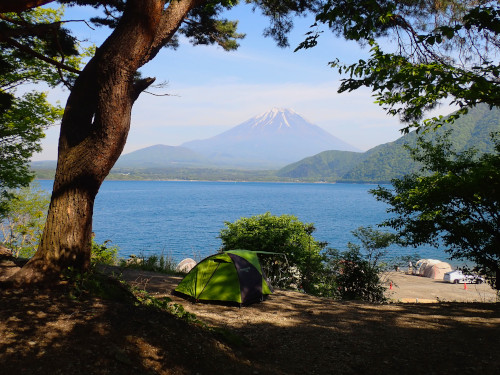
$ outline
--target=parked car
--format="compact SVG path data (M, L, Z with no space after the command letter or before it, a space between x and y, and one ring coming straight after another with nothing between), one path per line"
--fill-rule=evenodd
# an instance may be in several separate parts
M444 276L443 281L457 284L458 283L469 283L467 284L474 283L480 284L485 281L484 278L478 275L470 275L462 274L464 273L460 270L456 270L454 271L448 272L444 274Z
M485 280L484 278L478 275L465 275L465 282L470 283L475 283L480 284L484 282Z

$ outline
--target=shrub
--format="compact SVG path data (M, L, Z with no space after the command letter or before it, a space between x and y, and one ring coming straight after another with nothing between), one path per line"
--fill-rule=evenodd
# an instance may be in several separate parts
M33 256L38 245L44 226L49 203L49 196L38 184L34 183L27 187L12 191L9 195L10 199L5 204L5 211L0 218L0 228L3 238L1 244L12 250L14 257L29 258Z
M102 264L109 265L113 265L117 264L118 260L118 246L107 246L112 241L107 240L102 244L98 244L93 239L92 243L91 264L93 265Z
M163 273L170 274L177 274L181 273L176 270L177 264L174 260L172 256L168 255L164 255L163 253L160 255L151 255L146 257L145 255L138 255L140 256L131 255L128 260L124 261L122 265L127 267L150 271Z
M384 293L385 289L382 285L379 274L380 268L371 264L361 253L360 246L350 243L349 242L347 251L341 252L334 249L329 249L327 256L327 269L329 272L330 285L336 288L336 290L332 288L332 294L341 299L348 300L360 300L380 303L386 300Z
M335 249L329 249L326 254L326 265L325 270L327 282L331 287L330 292L335 296L342 299L353 300L361 300L380 303L386 301L384 294L385 288L382 284L381 275L388 267L385 257L387 254L387 248L392 245L398 243L398 237L392 233L376 230L369 227L359 227L351 233L361 242L361 246L348 242L346 251L340 252Z
M283 255L260 256L261 261L269 279L274 286L285 288L295 287L300 288L309 293L317 294L317 286L323 274L323 262L324 258L321 252L327 244L315 240L312 235L315 229L313 224L305 224L298 220L295 216L289 215L274 216L269 213L248 217L243 217L233 223L225 221L225 227L220 232L219 236L222 241L221 251L228 250L241 249L279 253Z

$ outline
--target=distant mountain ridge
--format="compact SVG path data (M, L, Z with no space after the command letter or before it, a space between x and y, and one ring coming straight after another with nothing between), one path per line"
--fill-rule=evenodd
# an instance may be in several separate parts
M334 136L316 125L309 122L291 109L274 108L269 111L254 117L230 129L211 138L187 142L179 146L155 145L121 155L114 167L115 173L118 169L123 173L128 174L130 169L149 169L154 168L169 169L177 167L186 168L235 168L255 170L270 169L276 169L322 151L329 150L361 151ZM36 169L51 169L56 162L48 162L33 162L32 166Z
M350 151L330 150L317 153L285 166L280 169L270 166L265 171L261 163L260 168L252 167L230 167L230 160L223 161L208 157L185 147L175 146L156 145L122 155L110 175L110 179L168 179L252 181L357 182L377 183L386 182L417 170L419 166L411 160L410 156L404 145L415 146L418 134L413 132L395 141L377 146L363 153ZM474 147L481 152L490 152L494 149L489 133L500 131L500 109L496 108L491 110L486 106L477 106L469 111L468 115L462 117L452 125L453 132L451 137L454 147L458 151ZM53 178L56 161L33 162L32 166L37 172L38 178ZM281 116L279 111L275 111L271 128L277 132L290 126L290 115ZM264 114L247 121L253 132L268 131L265 127L269 120L268 116ZM445 126L437 131L430 131L426 136L431 138L446 131L451 126ZM232 129L232 137L237 134L237 127Z
M181 145L190 149L218 163L238 163L243 166L247 166L251 164L265 166L283 166L289 163L326 150L361 151L327 132L321 128L309 122L292 110L288 109L274 108L269 111L254 117L227 131L208 139L187 142Z
M395 141L377 146L361 154L355 154L338 151L326 151L289 165L276 172L278 177L307 181L334 181L357 182L390 182L390 180L418 170L420 166L412 160L404 145L415 146L419 135L415 132L411 132ZM470 110L468 115L462 117L450 126L444 126L428 133L424 137L432 139L448 130L452 129L451 139L455 150L460 151L473 147L482 152L490 152L494 149L489 133L500 131L500 109L496 108L491 110L485 105L480 105Z

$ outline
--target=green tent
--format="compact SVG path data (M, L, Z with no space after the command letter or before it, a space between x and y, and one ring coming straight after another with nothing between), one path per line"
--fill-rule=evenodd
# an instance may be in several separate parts
M263 274L257 252L246 250L233 250L209 256L197 264L184 278L174 291L197 300L212 301L223 301L244 304L260 301L267 295L272 293L271 289Z

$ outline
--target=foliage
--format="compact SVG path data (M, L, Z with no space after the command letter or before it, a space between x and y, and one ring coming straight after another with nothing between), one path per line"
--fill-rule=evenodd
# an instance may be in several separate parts
M127 302L131 302L135 301L134 294L130 291L130 287L123 281L112 276L105 275L96 271L94 267L85 272L81 272L70 266L63 274L63 279L68 283L69 289L69 296L74 299L82 299L91 296L95 296L106 299L111 300Z
M112 241L108 240L105 241L101 244L99 244L92 239L92 246L91 261L92 265L102 264L107 265L113 265L117 264L118 260L117 254L119 250L117 246L107 246Z
M398 244L399 238L396 234L384 231L376 230L369 226L370 227L360 227L353 231L353 234L361 243L365 257L371 267L381 270L384 266L382 262L387 260L387 248L394 244Z
M56 9L38 8L21 13L3 13L0 19L0 86L0 115L10 109L18 99L15 94L18 87L25 84L46 83L52 88L63 82L69 87L76 77L77 69L81 63L76 41L62 25L63 8Z
M32 256L36 250L43 228L49 203L49 195L36 184L32 184L28 187L19 189L10 193L12 197L6 204L6 212L5 216L1 217L0 226L3 237L2 244L13 251L13 256L27 258Z
M384 294L385 289L382 285L381 275L387 268L387 248L392 245L398 243L398 238L395 234L374 229L370 227L359 227L351 233L360 241L361 245L348 242L346 251L341 252L335 249L328 249L326 255L325 272L327 283L331 285L332 295L342 299L351 300L361 300L379 303L386 301Z
M323 256L320 251L325 248L326 243L316 241L311 234L315 231L313 224L305 224L292 215L275 216L268 212L267 213L250 217L244 217L232 222L225 222L225 226L220 232L219 236L222 241L221 251L228 250L241 249L279 253L283 255L260 256L261 262L272 284L277 287L288 288L293 286L298 287L309 293L315 294L316 285L321 277Z
M324 151L316 155L309 157L288 165L277 171L276 175L280 177L297 178L301 180L316 180L320 179L328 181L336 181L341 180L344 175L365 159L366 153L332 150L330 151Z
M40 141L44 136L44 130L62 117L62 108L48 103L46 94L34 91L18 95L17 90L21 85L43 83L53 87L61 83L69 85L76 77L75 73L82 60L90 51L85 51L80 55L74 39L70 37L67 31L61 27L62 9L37 8L21 14L13 13L3 13L0 22L0 180L0 214L5 210L9 197L8 190L28 186L34 177L29 167L29 160L35 152L41 151ZM63 66L69 67L71 71L63 70ZM47 59L38 59L42 55L46 55Z
M491 107L500 105L500 88L498 84L500 69L496 55L499 51L500 15L500 4L490 1L431 1L403 2L387 0L370 0L361 2L354 0L328 1L317 15L317 24L327 24L337 35L371 46L370 58L353 64L344 64L337 59L330 65L349 77L342 80L339 92L352 91L364 86L372 89L378 103L390 114L398 116L409 125L403 129L406 133L413 127L440 126L443 121L450 122L467 112L467 108L484 102ZM426 111L434 108L441 100L452 98L451 102L459 106L460 110L446 119L439 117L419 123ZM320 32L313 30L299 48L310 48L317 44Z
M408 175L400 179L393 180L394 190L383 187L379 187L371 191L378 200L385 202L390 206L388 210L393 216L382 224L394 228L407 244L416 246L427 243L434 246L445 246L452 259L466 259L472 261L477 265L475 270L485 275L496 288L500 290L500 194L500 140L497 133L495 153L478 155L477 151L472 149L458 153L452 150L450 142L444 136L434 143L420 139L417 148L411 149L412 157L423 164L422 172Z
M57 9L43 8L36 8L20 13L3 13L0 22L1 43L2 47L0 54L0 64L2 68L1 81L2 90L10 90L24 83L38 83L43 82L53 87L63 83L70 87L77 76L82 60L80 54L80 48L77 41L63 25L62 20L65 8L61 7ZM90 51L83 51L83 56L88 55Z
M127 285L118 278L110 277L97 272L97 265L115 265L118 261L117 255L119 250L117 246L109 246L110 240L105 241L100 245L92 238L91 255L91 266L87 271L83 272L73 267L68 267L63 276L70 284L70 296L77 299L89 295L97 296L105 299L129 301L134 298Z
M108 178L116 180L175 180L228 181L277 181L281 179L274 175L273 171L265 170L249 170L235 169L213 168L193 168L187 167L185 168L174 168L114 168L111 172ZM48 171L43 171L44 175L49 176Z
M238 21L227 20L223 16L225 12L241 2L237 0L208 0L200 3L192 9L179 28L179 33L187 37L193 45L209 45L216 44L228 51L238 48L238 40L243 39L245 35L237 32ZM245 0L245 3L250 4L254 10L259 9L269 20L270 24L264 31L264 36L273 38L280 47L285 47L289 45L287 35L293 27L293 16L306 14L311 11L318 11L321 1L315 0L307 1L299 0ZM116 0L103 3L98 0L58 0L59 3L74 5L89 5L95 8L104 7L103 16L93 17L90 21L97 26L104 26L115 29L126 7L126 2L122 0ZM172 39L164 41L166 47L177 48L179 44L178 38L176 34Z
M151 256L139 255L140 256L131 255L129 259L121 261L121 265L127 267L156 272L170 274L179 274L179 271L176 270L177 265L172 256L168 255L164 255L163 253L160 255L149 255Z
M110 240L107 240L100 244L92 240L92 253L91 262L93 266L98 264L111 265L115 265L119 264L121 267L125 267L151 271L160 273L175 274L179 273L176 269L176 263L171 256L165 255L164 254L147 256L143 255L136 256L132 254L128 260L118 259L119 246L109 246Z
M44 129L52 124L61 117L61 108L51 106L47 101L45 93L27 93L14 101L9 109L0 113L0 215L7 209L8 205L6 201L10 198L9 190L24 186L28 186L33 178L33 174L29 166L29 160L35 152L41 151L40 141L44 136Z
M385 289L381 284L380 275L379 277L380 268L376 265L371 264L362 254L359 245L348 243L348 250L341 252L335 249L329 249L327 253L327 268L329 272L329 283L337 288L334 291L339 298L345 300L360 300L379 303L386 301L384 294Z

